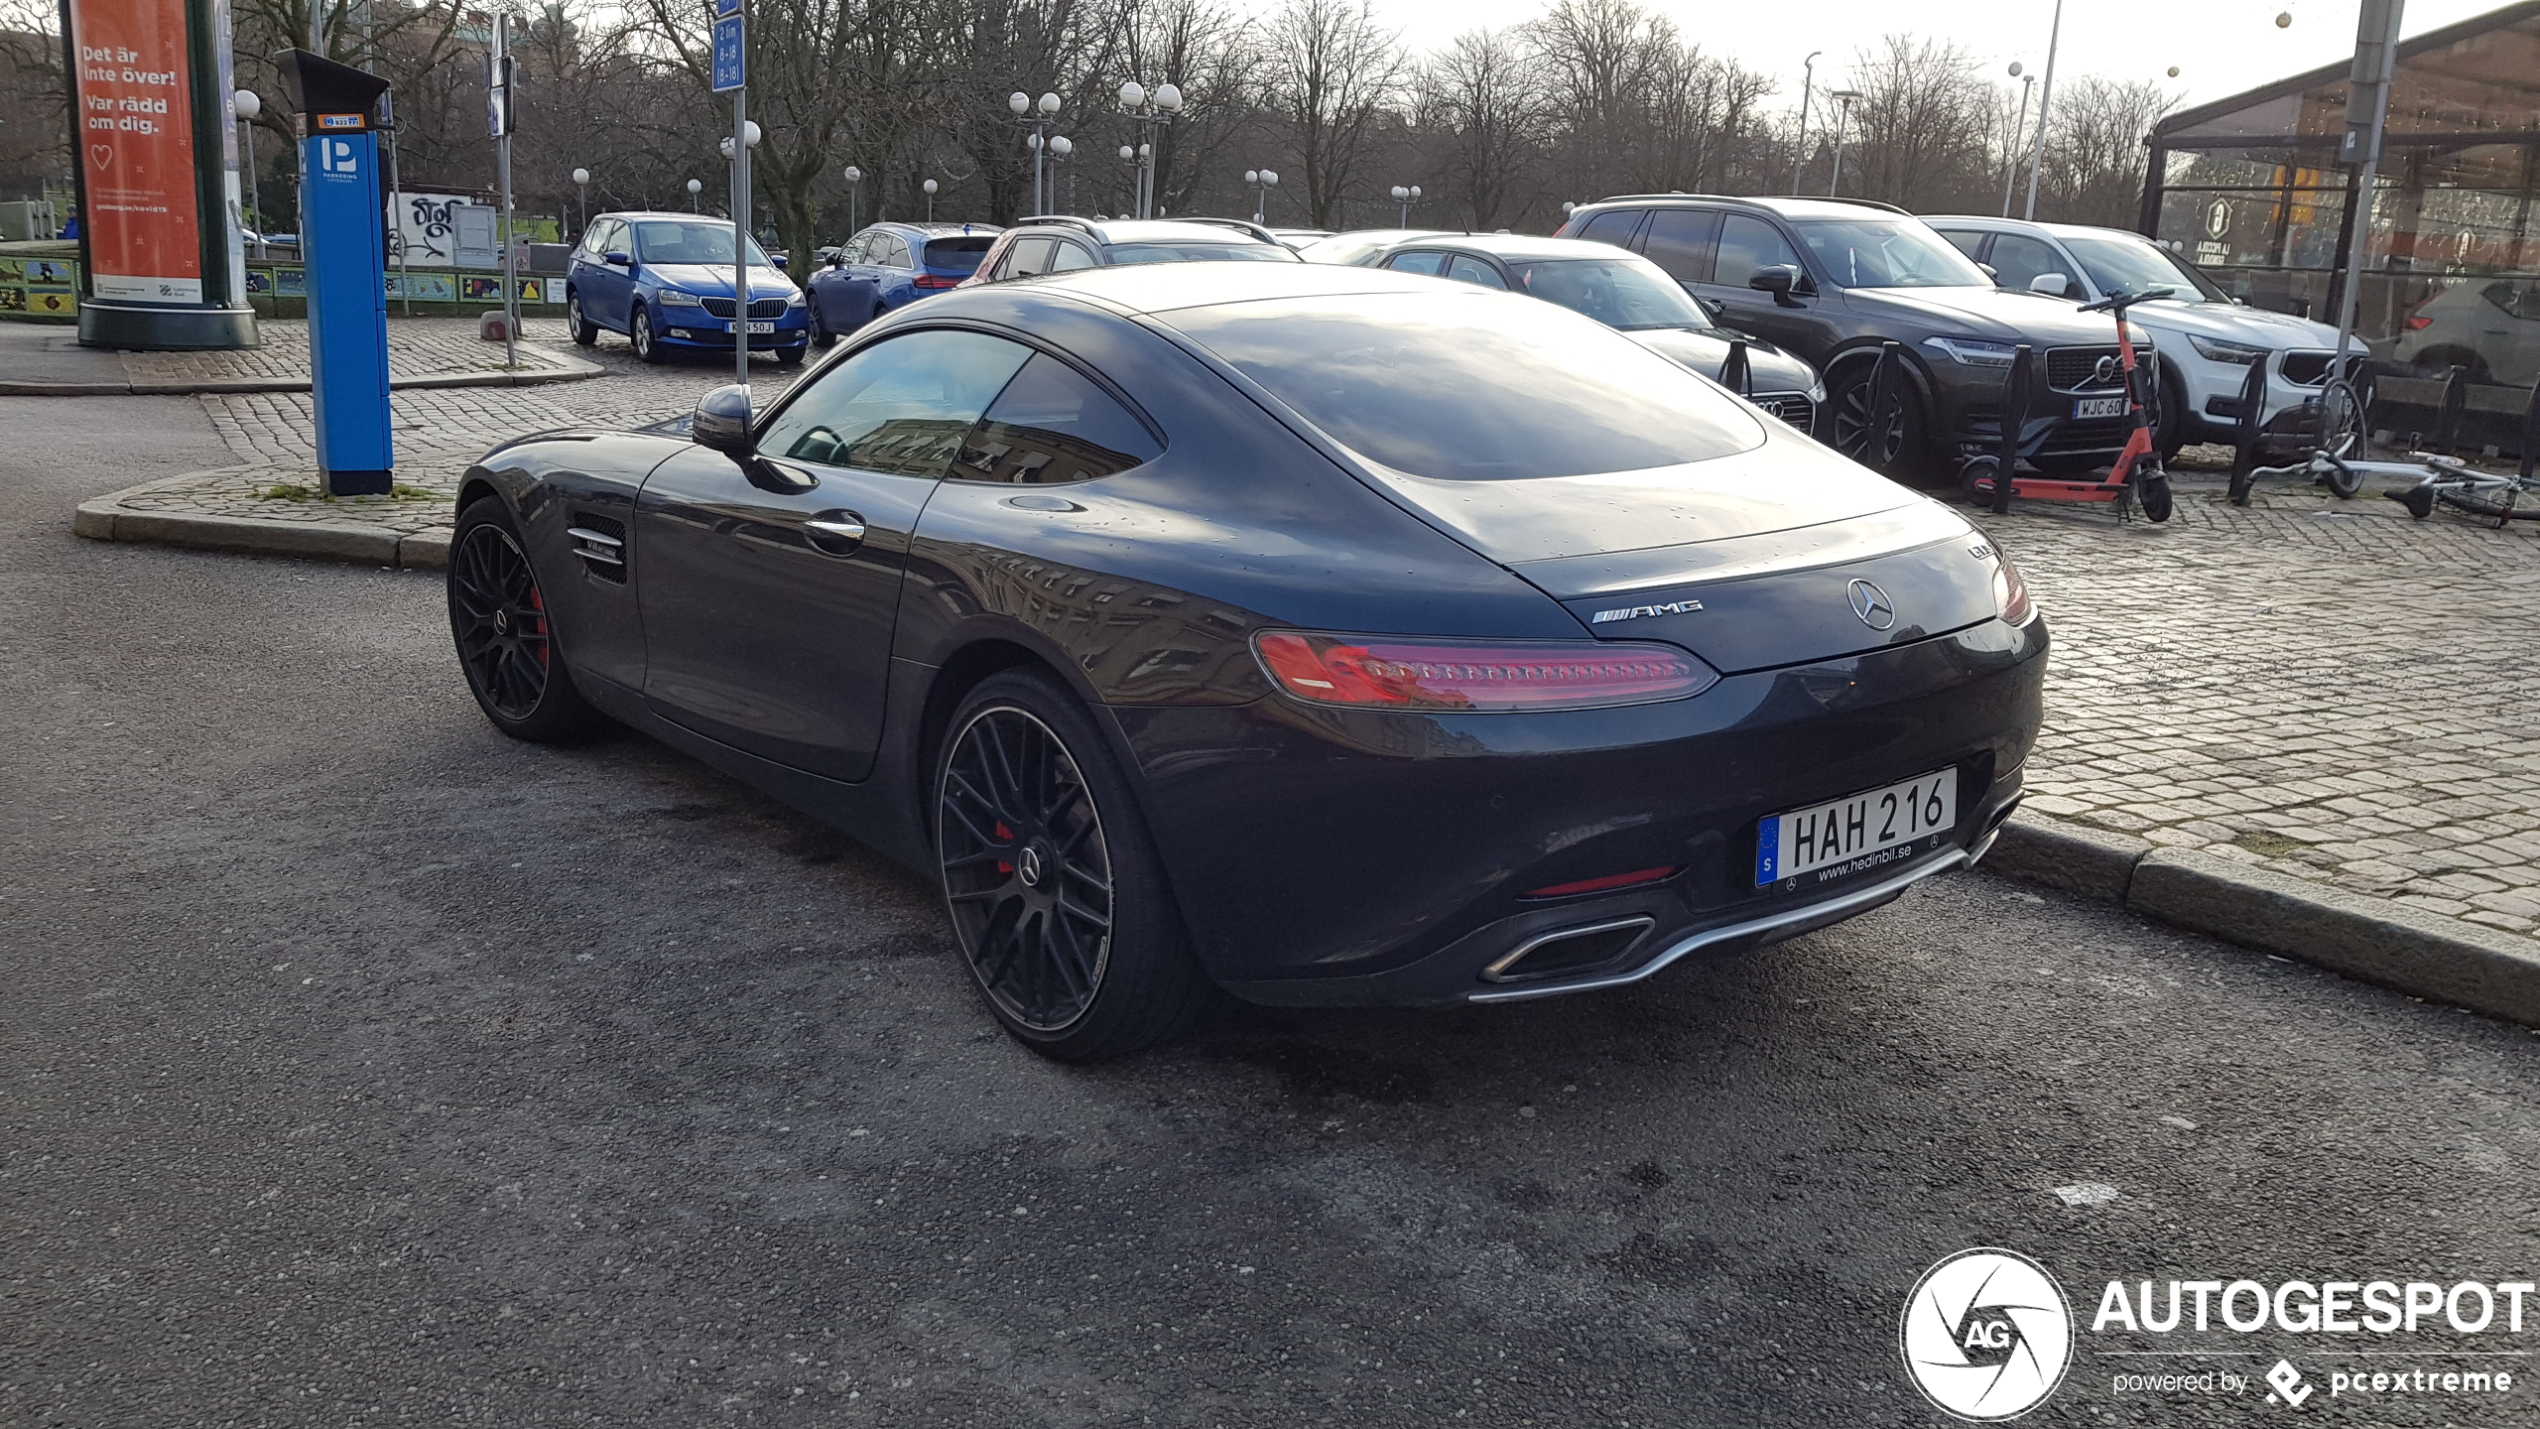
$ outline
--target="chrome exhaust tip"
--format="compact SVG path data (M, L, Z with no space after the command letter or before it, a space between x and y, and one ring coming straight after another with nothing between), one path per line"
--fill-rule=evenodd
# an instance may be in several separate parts
M1619 961L1633 949L1654 925L1654 918L1644 915L1549 931L1532 937L1482 969L1482 980L1497 983L1533 981L1593 970Z

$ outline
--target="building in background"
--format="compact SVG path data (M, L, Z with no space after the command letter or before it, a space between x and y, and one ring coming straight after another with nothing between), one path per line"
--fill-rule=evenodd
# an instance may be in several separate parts
M2532 231L2540 144L2540 0L2529 0L2402 42L2392 91L2385 148L2369 210L2352 202L2355 174L2336 158L2346 121L2347 63L2340 63L2174 115L2154 129L2140 227L2184 253L2251 305L2324 317L2336 313L2354 213L2369 212L2369 247L2359 295L2358 326L2384 370L2434 375L2458 364L2480 382L2527 387L2540 377L2540 234Z

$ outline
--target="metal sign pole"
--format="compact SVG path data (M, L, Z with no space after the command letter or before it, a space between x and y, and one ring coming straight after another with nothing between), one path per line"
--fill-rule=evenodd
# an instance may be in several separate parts
M498 143L498 174L502 219L501 278L504 303L504 328L507 369L517 367L518 285L511 169L512 91L513 65L508 46L508 11L496 14L493 68L494 84L493 102Z
M2339 296L2338 345L2332 372L2344 378L2358 315L2361 283L2369 251L2377 162L2381 154L2389 92L2394 73L2404 0L2362 0L2356 49L2350 74L2346 129L2340 156L2357 165L2356 212L2351 215L2351 241L2345 260L2345 280Z
M713 24L712 90L732 95L731 167L730 171L731 217L734 235L732 333L734 338L736 383L747 387L749 380L749 326L751 303L748 273L749 217L750 213L748 121L746 115L746 38L743 0L716 0L717 16Z

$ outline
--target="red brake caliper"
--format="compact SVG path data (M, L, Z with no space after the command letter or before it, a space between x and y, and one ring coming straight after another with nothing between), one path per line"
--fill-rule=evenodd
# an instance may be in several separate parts
M550 663L548 643L543 637L548 633L543 615L543 594L534 583L528 595L531 608L539 613L536 622L535 634L541 637L537 646L537 654L543 668Z
M1000 820L994 825L994 836L1000 840L1011 841L1014 836L1007 824ZM996 865L1000 874L1010 875L1015 871L1012 861L1000 860Z

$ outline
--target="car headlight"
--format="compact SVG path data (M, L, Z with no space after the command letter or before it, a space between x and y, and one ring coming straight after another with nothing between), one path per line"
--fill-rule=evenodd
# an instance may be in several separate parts
M2266 349L2190 334L2189 340L2194 349L2207 360L2237 365L2246 365L2264 358Z
M2011 344L1970 338L1934 336L1923 339L1922 346L1963 364L1974 366L2007 368L2015 359L2015 347Z
M805 306L805 296L799 289L786 294L786 306L790 308L799 308Z
M664 289L659 292L659 300L666 306L680 306L695 307L702 306L702 300L696 295L682 290L672 289Z

